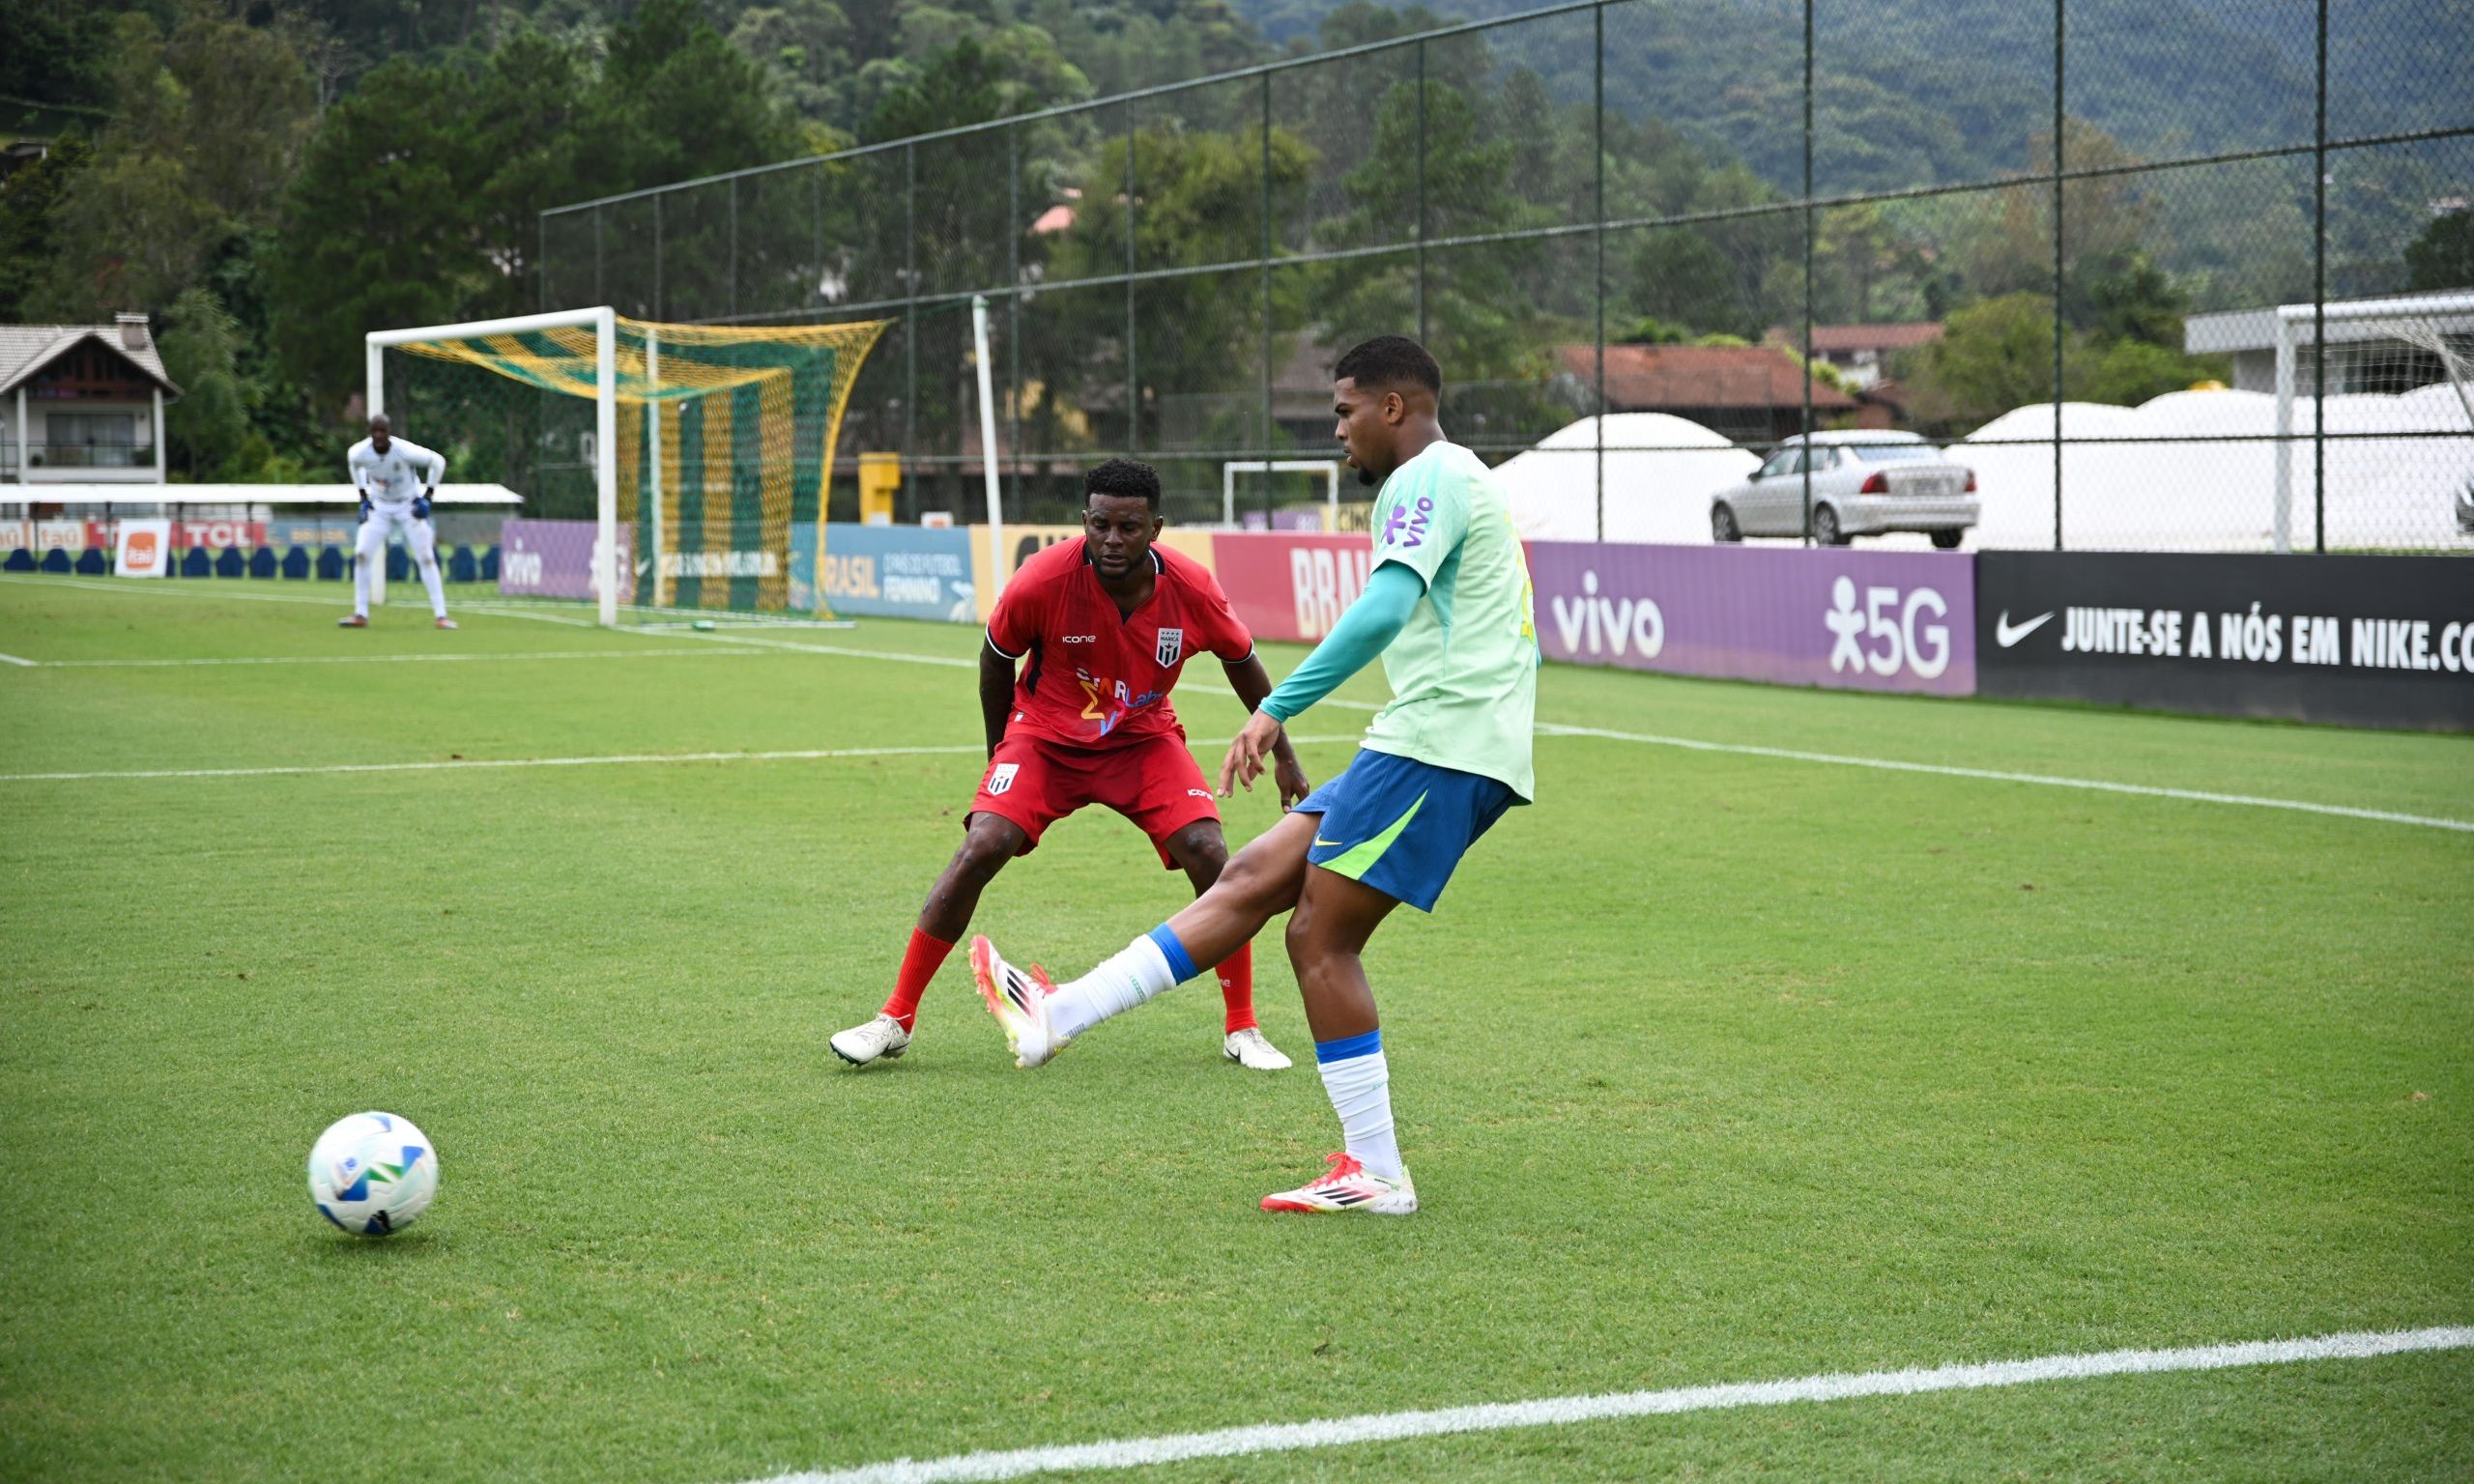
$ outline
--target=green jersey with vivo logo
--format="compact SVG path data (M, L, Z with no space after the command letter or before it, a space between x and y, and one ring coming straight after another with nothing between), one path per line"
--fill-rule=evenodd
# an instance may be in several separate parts
M1383 657L1395 699L1376 716L1364 742L1367 749L1499 780L1527 801L1534 796L1533 739L1538 654L1530 576L1504 493L1482 462L1465 447L1438 441L1395 471L1382 488L1374 511L1374 563L1402 563L1423 578L1426 591Z

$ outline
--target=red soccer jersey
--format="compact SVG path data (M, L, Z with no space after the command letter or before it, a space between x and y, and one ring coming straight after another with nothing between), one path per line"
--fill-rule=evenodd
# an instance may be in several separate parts
M1207 567L1157 544L1150 549L1157 577L1153 596L1127 616L1103 588L1080 537L1053 544L1024 562L1005 587L991 616L987 642L1001 655L1021 661L1007 735L1027 734L1084 748L1181 731L1168 697L1188 657L1204 650L1226 662L1242 661L1253 651L1252 640Z

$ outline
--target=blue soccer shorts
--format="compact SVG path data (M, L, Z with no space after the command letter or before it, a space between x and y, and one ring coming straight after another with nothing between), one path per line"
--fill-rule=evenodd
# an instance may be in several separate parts
M1420 910L1431 912L1463 854L1517 801L1516 793L1501 781L1370 750L1360 750L1347 769L1296 805L1295 813L1321 815L1308 858L1311 864L1359 882Z

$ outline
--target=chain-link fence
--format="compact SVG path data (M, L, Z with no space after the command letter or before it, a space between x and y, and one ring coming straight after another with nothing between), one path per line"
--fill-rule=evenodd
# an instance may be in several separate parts
M1256 523L1322 497L1312 472L1232 474L1230 465L1332 454L1329 368L1340 350L1377 332L1416 333L1446 368L1445 428L1498 467L1532 536L1704 541L1716 531L1828 540L1902 524L1878 476L1932 450L1781 447L1807 432L1840 442L1932 444L1973 477L1971 545L2093 549L2474 550L2474 22L2458 0L2239 0L2170 11L2082 3L1899 10L1843 0L1753 0L1733 10L1587 0L1158 89L550 211L541 217L544 307L602 303L646 319L742 324L898 317L851 398L834 508L847 512L858 450L903 455L902 514L976 509L983 469L968 298L990 298L999 467L1010 520L1059 519L1076 506L1082 465L1123 451L1160 466L1178 520L1220 520L1230 489ZM1946 501L1903 524L1947 522Z

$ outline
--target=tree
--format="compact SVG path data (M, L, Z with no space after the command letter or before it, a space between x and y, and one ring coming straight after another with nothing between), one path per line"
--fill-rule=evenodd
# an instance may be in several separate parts
M2404 250L2409 291L2418 292L2474 288L2474 210L2460 209L2435 217Z
M1913 391L1912 415L1923 425L1970 430L2011 410L2053 398L2054 305L2050 297L2021 292L1982 300L1950 313L1942 337L1903 357L1905 378Z
M72 179L92 161L93 150L73 133L54 140L45 157L0 182L0 324L30 319L29 302L51 277L60 256L55 243L57 209Z
M78 173L58 204L55 222L60 268L43 298L53 312L79 317L168 300L187 288L224 237L267 221L311 122L314 99L307 71L279 36L199 10L186 14L167 39L142 11L121 14L115 25L112 72L116 116L99 138L92 166Z
M250 397L238 371L241 327L209 290L192 287L172 302L158 344L167 375L185 393L165 409L168 462L196 480L211 481L245 475L236 466L250 438Z

